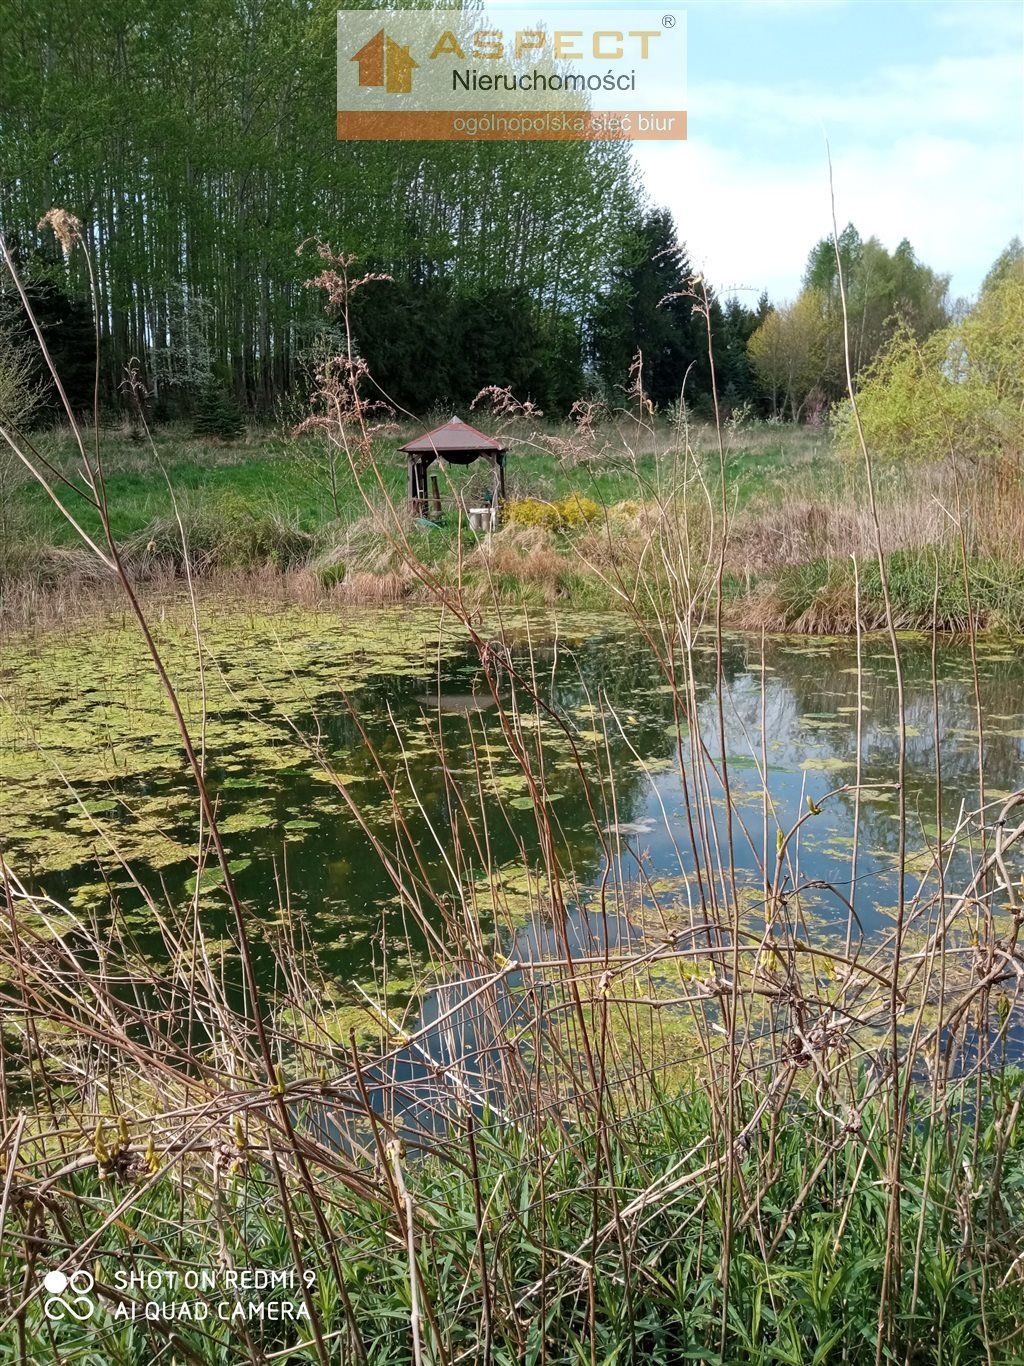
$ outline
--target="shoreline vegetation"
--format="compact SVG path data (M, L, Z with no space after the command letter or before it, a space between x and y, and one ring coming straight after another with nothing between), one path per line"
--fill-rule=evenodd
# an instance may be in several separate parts
M158 437L155 452L122 434L105 438L106 479L114 529L127 569L142 592L173 592L193 577L214 590L322 606L428 604L435 591L409 563L413 557L469 604L658 612L672 597L656 547L669 523L710 566L723 554L722 619L731 629L836 636L883 630L886 608L860 470L836 451L829 431L763 423L733 424L726 432L723 500L714 429L686 431L620 420L584 437L573 427L520 421L483 423L510 443L509 490L498 532L483 536L469 532L463 509L487 492L482 467L438 467L443 508L437 526L407 514L400 444L414 429L377 440L358 472L319 438L252 433L224 443L172 432ZM1016 472L947 461L906 470L894 465L878 472L879 518L894 621L899 630L1024 632L1024 495ZM9 464L0 494L0 629L60 618L117 594L117 576L81 545L37 483ZM58 432L38 435L35 445L48 464L75 483L73 442ZM706 612L719 590L716 582L700 600Z

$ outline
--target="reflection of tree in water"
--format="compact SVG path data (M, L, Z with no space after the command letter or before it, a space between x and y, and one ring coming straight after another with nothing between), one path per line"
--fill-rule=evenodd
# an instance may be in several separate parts
M856 781L858 681L861 687L861 783L894 784L899 767L899 720L895 670L885 642L876 637L864 641L859 679L855 643L805 640L791 643L767 642L763 662L758 639L730 635L722 644L726 748L734 797L759 799L762 746L767 750L770 789L781 822L794 821L804 809L803 790L814 797ZM907 735L907 799L910 847L920 849L934 834L938 781L935 757L935 693L939 705L943 835L949 836L962 812L977 806L976 700L967 646L945 643L938 649L934 684L931 643L904 640L902 646ZM674 753L665 728L673 713L662 674L641 642L602 639L576 649L571 660L561 659L554 691L565 711L603 699L621 715L632 710L639 723L627 733L644 757ZM1020 700L1024 678L1024 661L1007 650L980 661L980 695L985 724L985 782L989 792L1016 787L1022 767ZM878 793L860 802L860 870L877 874L868 895L885 897L891 893L891 860L899 845L897 802ZM855 802L854 793L841 793L829 803L828 813L804 835L808 875L841 881L847 876ZM720 762L713 642L700 639L692 657L701 736L713 763ZM643 783L629 782L617 751L613 769L623 780L620 819L631 820L645 795ZM738 862L753 871L757 858L736 831ZM711 800L719 803L720 787L711 779ZM715 818L722 833L725 813L718 804ZM618 741L618 730L609 726L609 740ZM673 820L683 820L678 805Z
M907 806L913 825L934 828L938 785L935 745L935 690L938 696L942 822L948 836L962 812L978 805L978 776L976 699L968 647L941 643L936 657L937 689L933 690L931 643L904 642L902 652L907 733ZM818 752L826 758L855 762L857 747L857 684L855 645L845 642L824 646L780 646L770 650L767 688L770 735L796 758L811 737ZM984 771L987 792L1011 790L1020 783L1023 755L1021 702L1024 695L1024 658L1007 652L979 662L979 686L984 724ZM861 779L864 784L895 782L899 759L899 717L894 665L883 644L874 639L864 644L861 682ZM892 852L897 849L899 832L892 805L864 801L861 806L861 836L865 847ZM839 769L827 786L854 781L855 768ZM854 795L847 792L837 798L853 821ZM828 719L823 727L808 723L808 717Z

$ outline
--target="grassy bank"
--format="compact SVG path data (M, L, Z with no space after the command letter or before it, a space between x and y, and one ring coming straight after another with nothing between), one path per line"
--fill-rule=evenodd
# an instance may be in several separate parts
M709 1147L713 1108L702 1093L658 1097L648 1110L604 1124L600 1135L555 1113L536 1131L484 1119L449 1135L445 1156L380 1147L414 1214L407 1232L382 1200L326 1177L317 1185L324 1215L319 1225L301 1198L294 1212L307 1284L332 1361L407 1364L412 1308L423 1362L574 1363L859 1363L872 1361L883 1280L890 1176L885 1137L894 1117L866 1096L862 1078L858 1137L826 1125L809 1096L792 1096L745 1128L736 1174L742 1191L731 1238L723 1217L723 1169ZM172 1357L211 1366L246 1359L256 1343L263 1360L316 1361L318 1351L279 1214L270 1151L245 1120L213 1139L223 1156L214 1174L193 1158L169 1174L144 1125L100 1127L101 1158L80 1147L84 1168L62 1182L60 1214L45 1202L22 1249L12 1237L0 1265L11 1303L18 1300L33 1267L95 1248L89 1264L98 1308L87 1327L44 1320L38 1301L16 1311L15 1328L25 1362L86 1353L109 1366L131 1366ZM984 1141L977 1165L969 1161L963 1136L950 1136L926 1104L913 1103L898 1175L900 1260L884 1360L915 1363L976 1363L1016 1361L1023 1327L1019 1276L1012 1271L1020 1231L1017 1195L1024 1184L1024 1126L1013 1122L1022 1078L1011 1073L984 1086L977 1115ZM45 1184L41 1160L33 1183L21 1167L15 1193L22 1209ZM271 1290L235 1290L258 1269L279 1275ZM319 1102L295 1088L295 1114L316 1119ZM735 1097L742 1114L758 1115L760 1097L746 1086ZM130 1200L131 1228L100 1229ZM973 1109L980 1102L973 1090L960 1101ZM324 1086L322 1105L331 1105L335 1088ZM727 1284L721 1268L729 1240Z
M193 575L226 575L245 591L247 575L301 601L386 602L428 600L419 566L471 599L496 598L510 604L616 609L628 598L663 607L671 595L664 558L652 552L663 522L683 524L689 552L715 562L724 541L723 606L730 623L759 630L833 634L880 628L885 618L884 594L861 470L836 456L827 434L764 425L726 431L724 498L715 433L702 429L681 435L669 429L632 430L619 424L583 447L569 429L513 431L504 529L486 543L469 533L458 509L477 500L490 484L483 465L438 470L443 509L438 526L413 525L405 509L405 472L399 436L376 441L372 461L355 470L335 451L334 468L316 441L257 435L219 446L172 436L150 448L122 439L108 440L104 462L112 528L135 578L168 584L184 575L186 553ZM1024 504L1019 471L927 466L879 472L879 519L895 619L902 628L960 631L972 626L1024 630ZM31 616L43 597L102 582L105 574L40 486L8 462L0 494L0 580L8 616ZM69 439L56 434L39 438L42 455L74 485L76 459ZM85 503L77 511L83 530L98 536L99 514Z

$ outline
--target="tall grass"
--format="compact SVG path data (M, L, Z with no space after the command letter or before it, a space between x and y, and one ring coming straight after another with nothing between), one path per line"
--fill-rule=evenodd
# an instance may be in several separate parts
M888 933L867 943L859 923L857 861L827 888L841 920L838 935L809 918L801 838L822 804L781 825L773 800L764 709L752 754L762 784L759 814L735 797L723 716L722 602L736 536L723 431L715 470L686 434L659 455L636 509L595 519L566 546L566 563L630 615L669 692L683 807L663 820L687 878L680 893L643 886L664 928L620 942L637 877L615 836L620 782L606 737L627 727L604 697L593 698L597 739L585 742L552 700L534 653L508 620L501 590L506 551L457 536L448 563L431 560L350 424L336 433L388 569L455 620L476 654L504 745L532 802L536 836L514 873L546 935L529 954L509 958L510 869L495 867L485 806L488 756L457 772L445 739L465 718L432 717L428 731L446 802L443 827L414 790L415 829L395 764L362 735L392 816L383 828L308 734L308 761L335 789L395 890L412 937L429 946L416 986L433 1007L421 1020L395 1011L387 952L375 987L351 983L341 1009L289 910L285 880L256 909L239 898L205 777L205 717L187 723L149 627L145 605L111 524L101 442L76 428L87 498L103 534L80 539L120 589L162 683L196 792L195 892L184 905L145 896L162 951L143 954L127 921L81 915L37 890L4 857L2 1193L3 1331L8 1360L331 1362L1003 1362L1024 1353L1021 1074L1005 1064L1024 968L1019 858L1024 791L984 802L984 719L979 710L979 797L949 829L937 804L933 880L919 883L907 874L904 758L894 776L900 816L899 903ZM582 946L574 927L587 876L572 860L538 738L544 726L557 730L584 790L602 858ZM853 622L873 592L898 660L897 563L886 557L882 503L873 499L873 553L858 552ZM262 1302L288 1300L289 1314L222 1320L230 1274L250 1268L295 1273ZM86 1324L47 1316L44 1272L88 1270L96 1311ZM203 916L204 867L211 867L232 909L231 951L211 943ZM188 517L174 511L201 681L206 670ZM2 431L13 453L75 520L76 505L22 433ZM662 437L640 396L624 459L639 461ZM698 708L699 661L709 644L715 656L717 714ZM741 840L757 864L757 888L738 886L736 847ZM274 956L272 985L252 967L257 932ZM859 839L860 789L855 780L824 800L854 798ZM207 1305L182 1321L160 1305ZM187 1275L213 1277L185 1294Z

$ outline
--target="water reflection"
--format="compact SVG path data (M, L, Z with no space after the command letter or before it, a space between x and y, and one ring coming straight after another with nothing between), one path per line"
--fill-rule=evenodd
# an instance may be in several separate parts
M856 917L869 938L885 927L895 901L899 828L894 789L900 748L895 673L883 642L865 641L860 671L853 642L773 641L728 637L723 650L724 755L720 743L713 643L699 644L690 729L707 744L707 783L703 790L688 732L678 741L674 704L663 675L641 640L616 624L589 622L583 630L512 647L542 705L501 679L502 700L515 736L543 768L560 866L571 873L572 899L585 919L602 883L615 893L616 909L637 908L636 924L668 904L699 904L721 880L721 869L702 850L733 848L735 876L755 909L764 868L774 869L776 828L788 828L814 803L822 812L806 822L789 850L801 882L826 884L805 892L805 912L841 927L856 879ZM240 891L255 912L275 916L273 888L287 886L288 916L301 920L325 970L340 981L368 978L381 949L408 937L412 954L429 954L427 937L403 908L385 865L323 769L336 772L385 850L396 848L396 807L425 879L441 894L465 892L454 883L482 873L482 840L492 868L536 866L541 853L532 797L472 651L449 645L443 653L421 648L398 674L392 655L378 672L368 651L358 689L331 687L330 662L311 657L300 676L311 705L295 705L294 673L279 672L293 689L286 716L276 699L273 667L266 669L264 703L222 707L216 715L208 765ZM930 643L904 643L909 831L908 894L939 887L930 853L979 802L977 714L969 651L943 643L933 679ZM68 818L54 810L36 832L14 835L12 853L52 895L82 902L84 884L97 885L96 861L111 875L95 825L115 842L140 802L159 817L162 837L180 843L182 857L133 858L133 873L157 898L187 899L196 874L188 849L195 818L186 774L158 765L151 771L75 787L90 810L90 831L58 874L47 868L48 841ZM988 799L1019 784L1024 750L1024 661L1015 646L985 645L980 661L985 786ZM143 949L160 950L138 896L115 868L116 893ZM231 936L226 906L213 882L203 900L209 935ZM963 875L974 850L964 849L946 869L949 886ZM6 783L8 801L33 800L28 783ZM85 698L76 722L86 742L94 697ZM522 931L518 914L502 930L508 948ZM730 816L720 778L724 757L733 800ZM271 972L272 952L260 945L261 970ZM860 798L851 789L826 801L826 793L860 782ZM468 851L453 875L452 848ZM854 859L854 815L859 805L860 832ZM543 906L532 906L526 919L543 921Z

